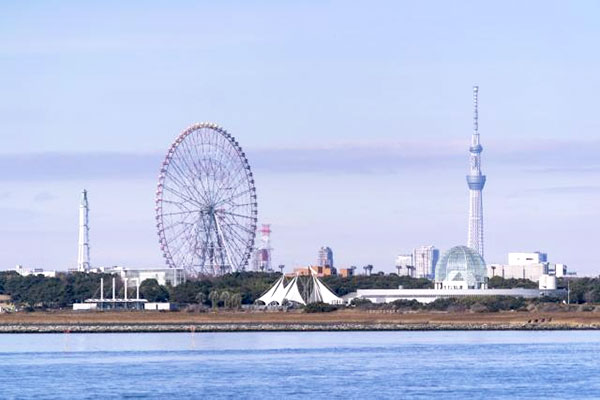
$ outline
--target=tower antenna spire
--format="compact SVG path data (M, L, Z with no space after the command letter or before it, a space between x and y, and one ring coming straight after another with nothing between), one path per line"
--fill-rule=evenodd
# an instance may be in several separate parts
M479 87L475 85L474 87L473 85L473 105L474 109L473 120L474 130L478 135L478 93Z

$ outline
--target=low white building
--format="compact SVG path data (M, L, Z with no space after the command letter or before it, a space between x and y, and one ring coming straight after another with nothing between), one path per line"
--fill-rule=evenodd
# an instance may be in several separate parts
M172 310L172 307L171 303L167 302L148 302L144 304L144 310L151 311L168 311Z
M359 289L350 296L345 296L348 302L355 298L365 299L375 303L390 303L399 300L415 300L421 303L429 303L441 298L467 297L480 296L508 296L528 298L535 298L545 296L565 296L566 290L538 289L524 289L516 288L514 289Z
M43 276L48 278L52 278L56 277L56 272L55 270L47 271L41 268L33 268L29 269L25 268L21 265L16 265L15 270L18 274L22 276L37 275L43 275Z

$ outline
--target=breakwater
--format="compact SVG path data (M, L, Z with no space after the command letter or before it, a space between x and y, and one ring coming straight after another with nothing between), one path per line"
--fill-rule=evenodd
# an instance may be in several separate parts
M193 324L171 323L118 323L104 324L100 323L88 324L20 324L0 324L0 333L122 333L145 332L250 332L265 331L269 332L288 331L429 331L446 331L469 330L473 331L488 330L600 330L600 324L564 323L527 323L521 324L507 323L503 324L477 323L205 323Z

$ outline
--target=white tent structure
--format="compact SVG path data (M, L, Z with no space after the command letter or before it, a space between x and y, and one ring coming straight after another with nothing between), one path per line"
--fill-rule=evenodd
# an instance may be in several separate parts
M274 302L280 305L283 300L286 290L284 280L284 276L282 276L271 288L258 299L255 301L260 301L268 305Z
M328 288L314 275L311 276L313 283L313 289L310 296L311 302L321 302L323 303L340 305L345 303L344 300L336 295Z
M267 305L273 304L282 305L284 301L295 302L304 305L308 303L321 302L329 304L344 304L344 300L337 296L322 283L315 275L311 274L310 278L312 284L312 288L307 301L303 298L298 287L298 276L296 276L286 285L285 285L283 276L264 294L256 301L261 302Z

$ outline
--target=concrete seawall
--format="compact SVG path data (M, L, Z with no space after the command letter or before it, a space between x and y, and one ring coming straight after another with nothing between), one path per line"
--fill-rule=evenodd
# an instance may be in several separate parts
M537 324L533 323L521 324L470 324L452 323L448 324L432 323L419 323L415 324L397 323L229 323L173 324L169 323L157 324L148 323L140 324L131 323L121 324L99 324L0 324L0 333L122 333L145 332L223 332L306 331L443 331L469 330L473 331L486 330L595 330L600 329L600 324L583 324L545 323Z

